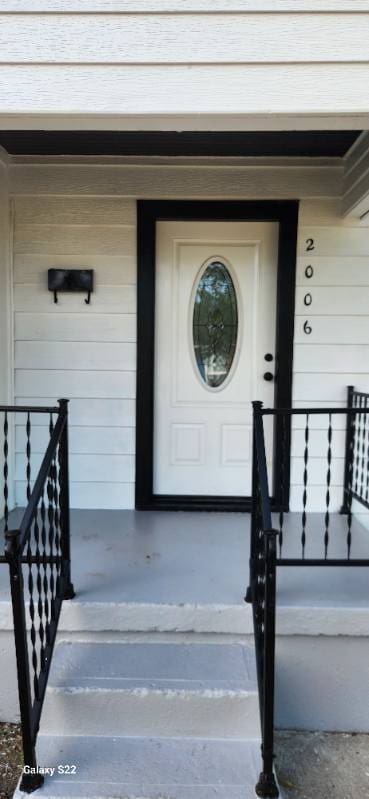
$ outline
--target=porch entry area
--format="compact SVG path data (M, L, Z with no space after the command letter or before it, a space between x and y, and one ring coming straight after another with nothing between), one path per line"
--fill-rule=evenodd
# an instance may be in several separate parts
M257 396L269 406L291 403L291 389L297 213L298 204L293 202L142 202L138 203L138 326L136 451L136 505L137 509L214 510L251 510L252 399ZM278 463L279 441L278 429L271 424L267 432L267 455L270 468L276 473L273 461Z

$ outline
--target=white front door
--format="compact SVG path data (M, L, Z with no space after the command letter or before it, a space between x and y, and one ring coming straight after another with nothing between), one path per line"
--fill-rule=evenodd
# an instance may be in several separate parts
M154 494L248 497L251 493L252 400L260 399L269 407L274 404L274 383L264 379L264 372L274 373L278 239L278 222L181 222L157 222L155 330L154 427ZM272 457L272 428L267 430L267 452L269 462ZM273 355L273 361L265 360L265 355Z

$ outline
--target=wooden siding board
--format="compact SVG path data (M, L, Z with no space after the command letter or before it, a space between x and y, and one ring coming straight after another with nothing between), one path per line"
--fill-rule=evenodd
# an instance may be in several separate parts
M15 313L15 337L18 342L98 342L100 347L102 342L136 342L136 319L134 314L90 314L86 316L83 312L72 314L66 312L61 314L47 313Z
M15 225L14 250L16 254L22 253L27 254L38 253L67 256L70 254L88 257L89 253L108 256L120 254L133 257L136 251L135 230L134 226L118 226L108 225L102 226L86 225L82 226L76 225Z
M39 14L31 15L0 15L0 47L3 63L49 64L172 64L299 63L325 62L342 63L367 62L368 58L367 41L369 37L369 14L293 14L277 17L272 14L235 14L219 15L215 13L178 16L173 14L150 15L136 14L115 15Z
M100 371L78 371L53 369L52 364L49 370L28 369L28 370L19 369L15 370L15 389L18 397L31 396L36 393L38 397L55 396L66 396L71 398L133 399L135 395L135 374L131 371L126 372L110 371L104 371L104 379L102 380Z
M27 369L48 370L51 364L53 369L68 370L96 370L103 372L107 370L126 371L135 371L136 365L136 347L134 343L120 342L100 342L96 340L92 343L76 341L71 342L57 341L30 341L24 340L16 342L15 351L15 368L20 369Z
M240 116L284 114L296 117L306 114L330 116L368 114L367 90L369 73L369 63L319 63L284 64L221 64L207 65L189 64L167 65L91 65L5 64L0 70L0 97L2 114L75 115L133 116L139 113L140 117L170 115L190 116L197 115L214 115L219 117L218 124L230 115Z
M323 13L335 11L342 13L353 13L369 11L369 0L360 0L360 6L357 0L304 0L32 0L32 6L28 0L3 0L1 8L2 13L32 14L37 13L49 14L56 13L70 14L75 13L83 14L100 13L109 14L113 13L126 14L136 13L149 14L160 14L164 13L183 14L204 12L228 14L239 13L258 13L272 12L278 14L292 13L301 14L308 12Z
M232 165L202 166L190 164L179 167L174 163L170 165L109 165L104 168L98 165L67 165L62 162L58 164L13 165L9 168L12 194L40 195L109 196L129 196L133 198L181 198L241 198L295 199L297 194L301 197L340 197L343 171L341 166L323 166L309 163L290 166L282 160L278 165L260 165L257 160L251 165Z
M45 196L16 196L15 201L15 221L19 220L22 225L87 225L91 226L112 225L121 225L136 226L136 207L134 202L120 197L97 198L95 197L77 198L73 196L67 197L47 197Z
M86 396L81 398L73 398L69 405L69 419L71 427L78 426L82 426L113 427L118 428L122 426L135 428L135 399L127 399L95 398ZM21 405L53 405L57 396L52 394L48 397L36 395L28 396L20 396L16 398L16 404ZM49 424L43 417L39 416L33 420L33 426L41 426ZM19 422L21 425L22 415L18 415ZM26 420L23 416L23 424Z
M69 448L71 454L86 454L91 456L95 454L102 455L134 455L134 432L132 428L126 427L100 427L96 425L78 427L74 426L70 427ZM34 427L32 434L32 453L44 454L49 440L49 431L47 425ZM24 454L25 444L25 425L17 424L16 429L15 444L16 452Z

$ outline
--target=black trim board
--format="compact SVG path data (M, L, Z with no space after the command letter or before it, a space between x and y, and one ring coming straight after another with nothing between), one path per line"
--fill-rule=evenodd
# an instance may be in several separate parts
M292 373L298 209L298 201L170 201L142 200L137 203L138 286L137 293L137 383L136 416L136 508L142 510L195 510L250 511L251 497L160 495L153 494L154 390L155 290L156 226L158 220L257 221L275 221L279 223L279 236L277 296L275 407L291 407L292 395ZM290 430L288 430L285 445L287 468L283 498L276 487L274 493L276 505L288 506L289 492ZM281 450L282 432L278 424L275 433L275 487L279 486L279 454Z

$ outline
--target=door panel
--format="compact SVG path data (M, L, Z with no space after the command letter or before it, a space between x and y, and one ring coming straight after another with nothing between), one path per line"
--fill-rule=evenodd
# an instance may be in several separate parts
M247 496L251 494L252 399L260 399L267 405L274 404L274 383L265 381L263 376L266 371L274 372L274 363L263 360L266 353L275 354L275 330L278 239L278 224L270 222L158 222L157 228L155 327L154 408L154 493L168 495ZM268 461L272 458L272 430L268 429L267 441Z

